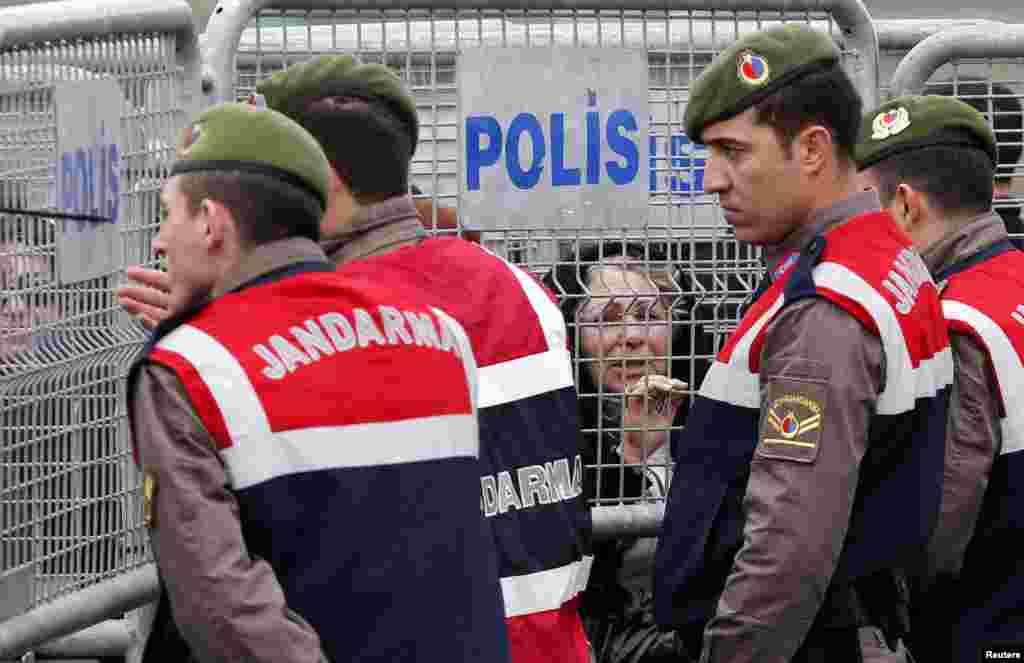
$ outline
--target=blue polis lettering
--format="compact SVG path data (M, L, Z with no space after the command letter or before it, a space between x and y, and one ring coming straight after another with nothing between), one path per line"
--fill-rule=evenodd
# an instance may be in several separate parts
M566 113L552 113L548 119L546 136L541 119L532 113L520 113L514 117L505 133L496 118L488 115L469 116L465 119L467 183L468 191L480 190L481 170L497 165L504 154L505 170L513 184L520 189L530 189L536 186L544 175L549 139L551 152L550 183L556 187L600 184L602 169L614 184L623 185L636 180L640 165L638 144L632 135L639 130L635 115L628 110L618 109L609 113L602 132L601 111L594 109L585 113L585 163L581 166L574 166L566 163L566 144L572 140L566 129ZM527 136L531 146L529 164L522 164L519 145ZM601 154L603 143L620 158L601 163ZM597 97L593 90L588 90L588 107L597 108Z
M117 223L119 208L120 182L120 147L109 140L102 124L96 140L92 145L62 153L60 173L63 196L61 202L61 211L99 217L111 223ZM84 230L88 222L80 220L74 222L74 229L79 232Z

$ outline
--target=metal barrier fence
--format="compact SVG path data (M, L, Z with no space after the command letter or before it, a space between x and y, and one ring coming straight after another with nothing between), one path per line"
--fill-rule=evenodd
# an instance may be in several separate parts
M1020 220L1020 210L1024 202L1024 167L1021 160L1024 141L1024 26L988 22L972 26L960 26L939 32L921 41L902 59L893 76L890 86L893 95L914 94L953 94L974 106L986 116L996 135L999 151L999 163L997 167L995 208L1004 218L1013 238L1024 242L1024 228Z
M142 527L137 476L130 455L124 410L124 375L144 336L142 329L115 306L111 292L125 265L148 262L157 219L159 179L179 132L200 103L200 61L190 8L184 0L107 0L101 4L65 1L0 9L0 209L0 291L0 656L11 653L5 646L20 620L31 619L34 611L78 595L100 582L128 574L150 560L147 537ZM57 153L73 122L64 118L80 109L58 107L57 99L69 93L68 81L93 82L111 89L118 126L104 127L104 135L119 136L117 143L98 140L84 149L81 161ZM83 256L73 271L69 237L80 237L84 223L62 217L58 181L70 162L80 169L64 181L88 180L88 206L97 220L114 220L111 255L122 257L114 264L99 264L100 253ZM43 633L57 626L54 636L103 618L85 609L61 624L37 622ZM91 199L95 181L110 197Z
M913 47L925 39L944 30L965 27L981 27L999 24L995 21L982 19L973 20L965 19L887 19L874 21L878 38L879 52L879 99L883 100L889 95L889 83L899 63Z
M886 21L873 25L859 0L843 2L730 2L721 10L709 3L685 2L669 8L645 1L576 3L570 9L553 0L515 9L476 0L361 3L358 8L328 0L244 0L217 8L204 35L202 85L206 104L246 96L261 77L325 51L350 53L397 68L415 94L422 124L420 145L413 163L413 180L437 205L462 208L456 54L466 46L626 46L645 50L648 64L651 162L649 217L643 230L588 229L566 216L557 227L486 229L482 243L540 276L562 264L578 270L589 248L605 266L617 253L632 253L633 268L645 276L620 290L597 279L562 293L584 307L602 294L631 300L657 290L660 313L645 318L643 333L653 350L644 360L644 372L670 373L695 387L722 339L730 331L761 270L757 252L736 244L703 186L703 152L687 140L681 125L690 84L716 53L746 32L784 21L803 21L831 34L842 47L845 61L869 107L891 87L879 82L879 58L913 48L893 77L892 90L914 89L923 55L951 69L956 81L963 66L989 62L987 103L1006 95L992 89L991 81L1016 86L1021 81L994 68L995 60L1019 66L1012 47L989 51L997 25L987 21ZM122 389L124 372L142 337L139 329L116 310L109 295L115 271L84 283L62 283L52 274L61 222L6 213L0 220L0 263L15 280L3 283L4 299L32 311L19 334L5 318L0 333L0 426L0 658L140 605L154 595L156 580L138 517L138 480L127 454ZM0 12L0 208L47 209L53 202L53 107L47 92L56 80L115 76L126 98L122 123L127 142L120 199L127 211L121 234L126 265L149 261L159 178L177 131L197 104L199 73L190 16L181 1L140 6L136 0L117 0L102 9L64 2ZM660 522L668 468L661 458L629 468L615 450L621 437L622 393L597 378L594 390L580 392L597 406L584 432L594 451L586 470L594 475L595 529L602 535L654 535ZM613 302L599 298L602 313L595 321L569 319L574 329L625 327L624 318L605 315ZM603 374L593 351L576 341L576 377ZM980 40L970 49L934 60L959 40ZM1007 131L999 133L1001 147L1021 143ZM25 331L37 337L36 346L25 346ZM664 346L649 341L662 334Z
M553 224L542 218L529 227L486 227L481 243L542 277L559 264L578 265L589 247L599 263L616 253L634 252L634 265L658 288L663 306L646 324L647 349L644 372L667 373L696 387L722 336L736 324L738 305L750 295L760 270L757 252L736 244L712 197L703 193L703 153L686 138L681 122L690 84L712 57L742 34L785 21L803 21L830 34L843 45L844 63L867 99L877 98L877 49L873 25L861 2L731 2L719 9L715 3L688 1L667 6L647 1L573 3L571 9L558 2L503 6L493 2L369 2L355 6L338 0L243 0L212 14L204 43L204 88L211 101L243 98L252 91L257 81L289 65L322 53L353 53L364 61L383 62L399 71L416 98L421 123L420 140L412 166L413 182L438 204L458 209L461 231L466 229L458 138L462 118L456 57L462 49L476 47L628 47L646 51L648 72L650 176L646 224L642 228L591 230L584 221L564 212ZM610 335L627 324L604 313L591 321L567 320L574 334L577 384L595 384L579 394L591 415L584 423L596 491L590 500L597 505L650 503L651 494L634 486L633 472L614 451L621 436L622 389L600 377L615 369L593 357L598 348L580 342L587 328L604 327ZM593 278L579 293L572 283L555 285L583 308L590 299ZM618 294L627 299L640 293L635 290ZM615 303L603 298L605 313Z

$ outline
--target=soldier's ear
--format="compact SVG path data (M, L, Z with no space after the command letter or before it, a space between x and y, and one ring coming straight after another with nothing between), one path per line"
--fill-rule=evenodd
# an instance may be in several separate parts
M900 183L897 188L893 204L891 208L901 227L906 230L918 225L927 219L927 201L923 193L906 183Z
M223 203L210 199L204 199L200 205L197 221L202 224L201 228L208 249L215 250L223 247L226 242L233 241L240 242L242 236L236 220L231 212Z
M808 173L819 173L831 162L836 160L836 154L835 145L831 131L822 125L812 124L801 131L794 140L795 150L801 165Z

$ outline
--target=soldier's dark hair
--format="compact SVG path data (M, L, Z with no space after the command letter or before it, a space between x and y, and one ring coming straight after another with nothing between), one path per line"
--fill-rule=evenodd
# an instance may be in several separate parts
M347 96L313 98L293 106L302 109L290 116L319 141L334 169L358 202L365 205L408 193L409 166L412 156L412 140L407 127L388 105L378 100Z
M1012 177L1012 169L1020 160L1024 148L1021 144L1024 137L1024 119L1020 100L1006 84L978 79L961 77L956 82L946 81L925 88L925 94L933 94L956 97L973 107L984 116L994 130L997 142L998 166L995 176L996 182L1008 182Z
M271 176L253 173L233 172L196 172L179 175L179 189L188 204L190 213L196 215L205 199L217 201L229 209L237 222L242 241L249 245L258 245L289 237L303 237L319 241L319 224L325 210L320 202L307 192Z
M787 150L795 137L805 128L814 124L822 125L831 132L837 155L844 163L852 163L854 148L857 142L862 110L862 100L852 81L840 65L813 72L784 87L757 104L756 123L772 127L781 143Z
M991 208L993 195L993 164L984 150L950 145L938 145L897 154L874 165L872 169L878 181L880 201L886 206L890 204L900 183L907 183L915 189L924 193L940 213L948 215L971 214L981 214Z

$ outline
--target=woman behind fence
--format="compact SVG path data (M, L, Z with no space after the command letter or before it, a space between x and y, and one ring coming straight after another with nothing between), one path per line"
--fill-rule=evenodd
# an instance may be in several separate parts
M687 377L690 368L677 358L691 356L690 336L680 324L673 329L673 310L678 318L690 310L677 295L688 290L680 282L681 275L669 266L665 246L608 241L583 247L546 274L545 284L559 295L574 358L584 440L584 494L592 504L649 502L663 498L668 486L668 429L683 420L684 383L671 377ZM629 537L594 543L595 561L581 609L599 663L648 662L673 659L672 634L658 632L651 616L650 591L655 539Z

